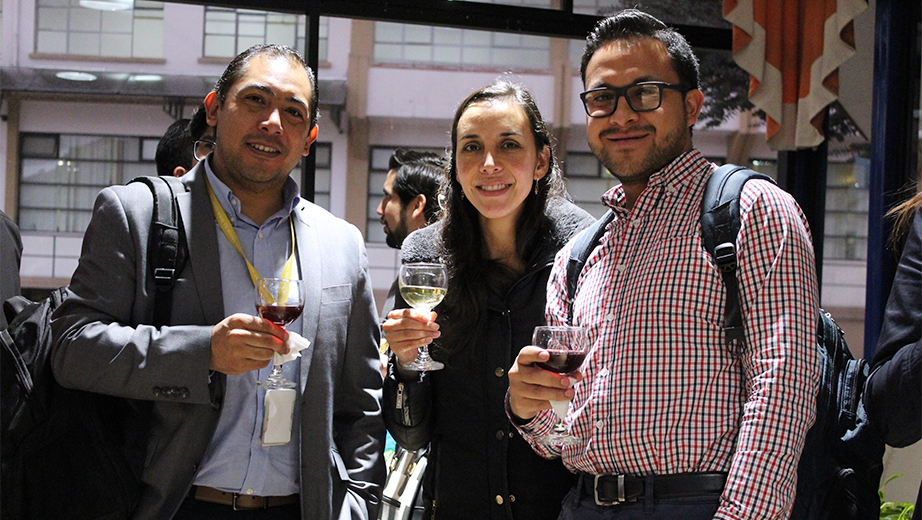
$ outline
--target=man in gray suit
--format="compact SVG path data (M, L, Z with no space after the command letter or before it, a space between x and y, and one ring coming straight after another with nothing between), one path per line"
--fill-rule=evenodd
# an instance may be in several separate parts
M290 48L273 45L249 48L234 59L204 101L208 124L215 127L215 150L181 179L188 190L177 197L189 258L173 290L169 326L152 327L154 282L148 264L148 239L153 199L147 187L138 183L107 188L98 196L78 267L70 284L70 295L54 316L55 347L52 367L62 385L153 403L152 422L135 519L238 518L236 509L252 509L248 518L375 519L384 471L382 452L384 429L380 413L379 334L363 238L356 228L299 197L289 174L317 137L317 94L315 77L298 53ZM298 383L291 440L285 445L265 446L262 442L265 390L255 385L266 378L272 354L289 352L289 332L255 315L254 286L255 275L280 277L287 269L307 282L307 302L300 318L287 327L311 342L298 359L283 365L286 378Z

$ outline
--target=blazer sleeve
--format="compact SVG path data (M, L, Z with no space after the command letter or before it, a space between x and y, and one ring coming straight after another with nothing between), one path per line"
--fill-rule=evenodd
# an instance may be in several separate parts
M209 383L210 341L211 325L185 325L156 328L152 326L154 284L148 275L147 250L153 199L147 187L140 184L107 188L101 191L96 200L92 219L85 234L79 263L70 284L67 298L53 315L52 328L55 343L52 355L52 367L57 379L64 386L124 397L148 400L176 400L185 403L208 404L212 398ZM173 302L193 299L183 281L174 287ZM191 270L188 262L181 278L187 278ZM156 392L164 387L172 390L168 392Z
M869 418L883 429L885 441L893 447L905 447L922 439L922 309L919 304L922 300L922 208L916 214L897 269L886 309L877 350L872 365L872 373L866 385L865 402Z
M347 485L354 501L364 504L365 511L352 511L352 518L376 519L379 498L386 473L383 457L385 431L381 413L381 362L378 350L380 332L369 272L367 256L361 235L356 228L349 226L352 247L348 248L361 261L352 263L356 268L353 287L353 302L348 319L347 334L333 417L333 428L336 447L348 474Z

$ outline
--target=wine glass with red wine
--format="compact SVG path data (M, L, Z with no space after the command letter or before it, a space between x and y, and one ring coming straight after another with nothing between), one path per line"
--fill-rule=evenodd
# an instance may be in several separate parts
M548 361L535 363L535 366L560 374L570 375L580 368L589 351L589 344L585 329L581 327L569 326L537 326L534 331L532 344L548 351L550 357ZM559 446L580 444L580 439L572 435L564 423L569 407L569 401L550 401L558 419L551 433L537 438L538 442Z
M305 302L305 285L303 280L276 278L260 278L257 283L255 299L257 311L260 317L283 327L291 323L301 315ZM297 386L282 375L282 364L274 364L270 375L263 381L257 384L267 389L278 388L292 388Z

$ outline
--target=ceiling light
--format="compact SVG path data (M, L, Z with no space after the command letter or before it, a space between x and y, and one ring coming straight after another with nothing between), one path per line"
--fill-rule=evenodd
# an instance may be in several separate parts
M64 71L54 74L58 78L73 81L95 81L98 77L94 75L89 73L84 72L72 71Z
M80 0L79 5L86 8L98 10L111 11L133 9L133 0Z
M155 74L137 74L129 77L129 81L148 82L156 82L162 80L162 76Z

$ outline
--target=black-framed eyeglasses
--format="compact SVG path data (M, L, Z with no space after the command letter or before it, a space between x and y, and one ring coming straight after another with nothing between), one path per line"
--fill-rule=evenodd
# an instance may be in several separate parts
M587 115L594 118L609 117L616 111L619 99L623 96L632 110L636 112L645 112L655 110L662 105L663 89L673 89L685 93L693 89L681 85L650 81L616 88L612 87L602 87L591 89L580 94Z
M194 158L198 161L202 161L210 152L214 150L215 146L215 142L210 140L196 140L193 147L193 154Z

